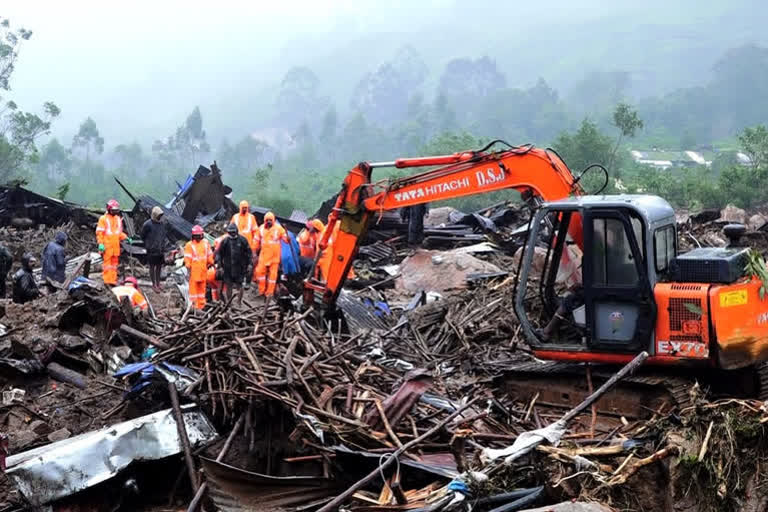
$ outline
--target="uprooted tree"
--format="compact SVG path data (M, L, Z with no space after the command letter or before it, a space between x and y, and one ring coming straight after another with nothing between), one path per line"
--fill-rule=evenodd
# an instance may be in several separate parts
M18 174L24 164L37 158L37 148L34 142L41 136L49 133L51 123L61 112L53 102L44 103L42 116L20 110L17 104L0 96L0 156L0 182L7 182ZM8 19L0 18L0 91L10 91L10 80L14 70L20 45L31 37L32 32L23 28L13 29Z

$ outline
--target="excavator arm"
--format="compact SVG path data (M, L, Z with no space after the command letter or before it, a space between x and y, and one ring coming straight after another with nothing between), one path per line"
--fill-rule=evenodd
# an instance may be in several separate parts
M325 304L333 306L345 281L360 244L377 213L428 202L438 201L506 189L518 189L525 197L531 195L545 201L559 200L573 194L582 195L583 191L567 166L554 151L537 148L529 145L492 152L487 151L493 143L481 150L463 152L442 156L401 159L390 162L373 163L361 162L348 173L328 220L328 226L319 244L319 250L325 250L336 223L341 223L333 245L333 256L326 282L322 283L310 278L305 283L305 300L314 300L314 292L321 292ZM389 181L383 191L375 192L376 183L370 182L374 168L385 167L404 168L442 166L419 174ZM569 233L578 245L582 247L582 228L580 222L574 222Z

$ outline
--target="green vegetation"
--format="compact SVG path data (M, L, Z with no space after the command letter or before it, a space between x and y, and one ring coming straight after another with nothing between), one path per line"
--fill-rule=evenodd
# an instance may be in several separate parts
M446 154L480 148L490 140L503 139L514 145L531 142L539 146L553 146L577 176L593 163L603 165L611 176L603 192L656 193L681 208L720 207L730 202L744 208L764 203L768 174L768 104L762 101L768 91L768 49L752 45L731 49L715 60L711 79L696 87L680 88L666 95L631 102L632 73L625 71L589 71L564 97L542 77L526 87L514 86L494 59L487 56L452 58L435 75L417 50L407 44L362 76L349 93L348 108L338 104L338 95L329 95L312 67L295 65L283 75L273 99L275 117L266 129L212 144L202 111L196 105L172 133L146 148L137 142L104 140L95 116L85 118L69 145L53 137L37 151L36 140L47 133L60 110L52 103L45 103L43 117L22 111L11 101L0 113L0 182L22 180L43 193L100 207L108 196L131 203L111 176L117 176L136 194L148 193L159 199L167 199L196 167L216 161L234 192L233 199L269 206L285 216L297 207L312 214L320 203L337 192L347 171L359 161L387 161L402 157ZM0 91L8 91L20 43L32 35L27 30L12 30L7 20L0 21ZM495 193L490 196L460 198L448 203L469 212L497 200L516 197L514 193ZM628 150L639 149L656 159L672 161L672 167L663 169L636 162ZM373 176L380 186L419 169L377 169ZM588 193L602 189L604 177L600 172L588 172L580 182ZM739 150L749 159L738 159Z

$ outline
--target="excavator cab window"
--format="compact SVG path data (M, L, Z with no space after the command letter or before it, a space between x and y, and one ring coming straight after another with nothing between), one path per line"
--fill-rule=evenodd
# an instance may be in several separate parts
M675 230L673 225L669 225L658 229L654 233L654 238L655 266L656 270L659 275L665 275L669 268L670 263L676 256L676 239Z
M592 227L594 235L594 244L592 248L593 272L593 283L602 286L632 286L637 284L639 276L632 249L623 223L620 219L610 218L594 218Z

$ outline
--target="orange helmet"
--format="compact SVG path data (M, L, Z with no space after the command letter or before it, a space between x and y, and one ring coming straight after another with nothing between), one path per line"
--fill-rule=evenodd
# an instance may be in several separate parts
M199 225L195 225L192 229L191 234L194 235L202 235L205 233L204 232L203 228Z
M133 287L137 287L138 283L136 278L132 276L129 276L124 279L123 284L126 285L132 285Z
M318 232L322 232L323 231L325 227L323 223L320 219L315 218L311 220L308 224L312 225Z
M264 222L269 221L267 220L275 221L275 215L273 212L269 211L264 215Z

